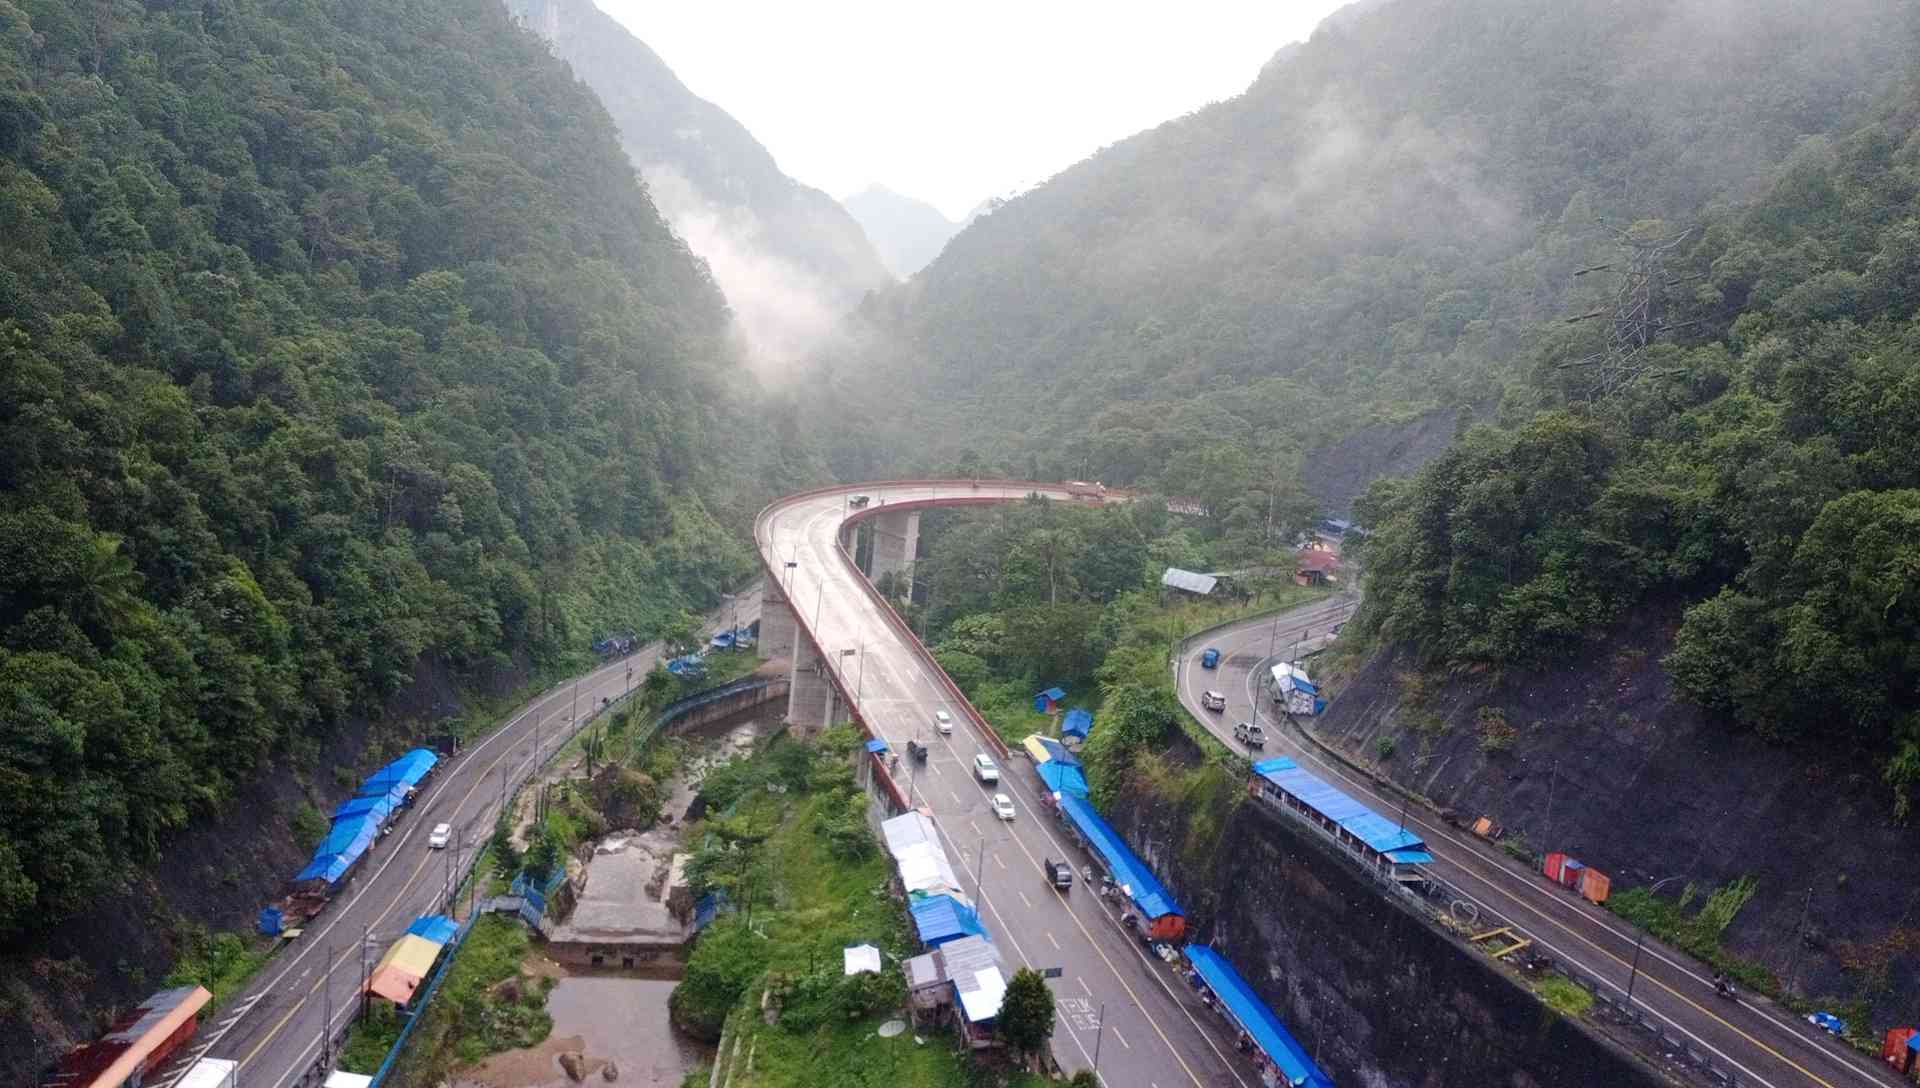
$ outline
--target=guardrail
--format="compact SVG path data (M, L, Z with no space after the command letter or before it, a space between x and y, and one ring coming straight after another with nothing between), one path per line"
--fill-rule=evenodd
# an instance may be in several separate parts
M909 499L852 512L842 523L843 527L884 513L954 506L996 504L1018 500L1017 496L977 494L977 488L1020 489L1074 502L1062 484L1030 481L951 478L947 479L874 481L818 487L788 495L762 509L755 517L754 531L756 547L771 585L781 585L771 557L761 546L767 520L777 508L798 499L887 487L928 488L930 497ZM944 671L890 603L865 579L841 543L836 549L856 578L862 590L878 607L883 618L928 669L947 696L974 723L978 732L1003 760L1010 758L1010 749ZM854 722L870 740L875 736L836 672L823 664L822 673L852 709ZM822 646L802 611L787 602L799 631L817 648ZM938 495L940 487L954 487L957 492L944 498Z

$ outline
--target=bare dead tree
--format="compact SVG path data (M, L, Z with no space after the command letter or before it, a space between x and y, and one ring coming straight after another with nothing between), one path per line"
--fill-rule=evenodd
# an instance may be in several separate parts
M1696 322L1673 322L1667 317L1675 288L1700 277L1696 275L1674 276L1667 267L1676 252L1698 229L1691 227L1678 232L1648 238L1627 229L1611 228L1621 255L1614 261L1577 270L1574 277L1605 273L1613 275L1618 281L1612 305L1567 318L1568 325L1603 319L1611 325L1604 345L1589 355L1559 364L1559 369L1576 369L1588 372L1588 399L1597 402L1606 400L1647 376L1670 373L1650 360L1647 348L1659 340Z

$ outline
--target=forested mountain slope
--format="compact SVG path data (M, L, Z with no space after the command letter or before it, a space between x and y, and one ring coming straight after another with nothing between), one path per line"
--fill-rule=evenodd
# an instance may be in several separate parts
M1682 331L1646 354L1648 373L1613 399L1587 397L1575 342L1548 347L1504 427L1479 427L1410 481L1378 485L1361 504L1361 517L1380 530L1367 548L1371 576L1359 626L1445 662L1546 664L1648 602L1689 602L1664 664L1678 689L1718 715L1768 737L1806 741L1825 758L1874 767L1892 788L1892 813L1904 819L1920 777L1920 487L1920 84L1908 84L1859 130L1801 144L1770 189L1750 208L1709 213L1694 245L1675 256L1662 278L1693 287L1666 300L1664 320Z
M651 629L746 569L699 495L728 495L728 518L749 511L750 446L715 457L722 436L737 430L722 296L643 194L604 111L533 36L515 29L495 0L320 0L286 5L216 0L79 6L59 0L0 0L0 932L17 941L91 903L113 903L130 870L272 763L302 767L342 718L374 716L424 661L470 684L519 675L611 628ZM143 919L164 920L166 904L142 902ZM229 888L244 911L258 889Z
M781 362L819 338L868 291L894 282L856 220L831 196L789 178L750 132L721 108L691 93L656 53L588 0L505 0L515 18L551 41L553 49L604 103L620 131L622 145L646 179L652 197L678 233L708 262L758 354Z
M967 448L1049 476L1063 473L1195 491L1224 475L1199 452L1224 440L1292 473L1303 452L1371 421L1454 404L1490 409L1540 329L1606 288L1571 275L1606 252L1607 222L1696 217L1711 202L1746 198L1803 136L1849 127L1904 69L1912 53L1908 5L1899 1L1723 0L1389 0L1350 9L1271 61L1246 93L1110 147L971 224L913 282L869 302L846 347L824 355L833 401L914 402L913 426L891 435L843 436L837 458L848 474L906 452L951 463Z
M846 198L842 203L860 224L893 274L903 279L911 277L937 256L945 244L961 228L931 205L876 184Z

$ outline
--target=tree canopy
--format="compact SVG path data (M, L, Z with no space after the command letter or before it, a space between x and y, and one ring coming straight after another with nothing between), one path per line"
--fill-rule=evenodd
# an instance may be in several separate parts
M426 661L470 684L523 674L611 629L651 630L747 569L717 521L751 508L750 466L717 454L716 433L735 421L723 299L643 194L599 104L491 0L106 4L0 0L0 934L60 920L195 817L216 809L269 758L310 759L323 732L348 716L376 716Z

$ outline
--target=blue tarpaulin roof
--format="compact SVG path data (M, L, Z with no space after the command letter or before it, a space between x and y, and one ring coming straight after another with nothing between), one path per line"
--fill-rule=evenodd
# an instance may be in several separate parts
M1048 700L1053 702L1057 702L1064 699L1066 695L1065 690L1056 686L1044 690L1038 693L1037 697L1043 697Z
M1081 766L1081 761L1058 740L1048 737L1036 737L1047 752L1050 761L1073 767Z
M1184 911L1147 865L1137 857L1126 843L1085 798L1063 793L1062 807L1080 833L1101 856L1115 881L1128 887L1133 901L1147 919L1152 920L1167 915L1184 915Z
M425 749L413 749L371 775L356 792L357 797L375 797L391 793L398 787L402 788L415 786L437 762L438 758L432 751Z
M948 895L939 895L916 899L911 906L911 911L920 940L928 946L937 946L947 941L967 936L978 936L991 939L973 908Z
M337 821L328 835L316 849L312 861L294 877L296 881L320 879L330 884L337 882L372 843L377 836L380 820L364 816Z
M723 631L713 636L710 640L710 645L716 648L725 649L731 647L735 639L734 633L730 631Z
M885 752L889 750L887 742L883 739L876 738L866 741L866 750L871 753Z
M396 786L393 792L377 796L362 797L358 796L350 798L335 809L332 815L334 821L370 815L381 820L404 801L404 787Z
M443 945L451 943L458 933L459 925L450 918L442 915L426 915L418 918L409 926L406 932Z
M1075 708L1068 711L1064 719L1061 731L1063 735L1073 735L1085 738L1088 734L1094 719L1092 713L1084 708Z
M1253 763L1253 771L1295 797L1303 803L1381 853L1407 850L1425 852L1425 844L1420 837L1398 826L1395 822L1377 814L1346 794L1300 768L1295 761L1287 757L1278 757Z
M1037 771L1050 790L1083 798L1089 796L1090 790L1084 774L1079 766L1055 761L1037 764Z
M1317 1067L1308 1054L1232 965L1210 947L1190 944L1185 947L1185 954L1196 970L1233 1017L1275 1065L1288 1085L1316 1088L1333 1088L1333 1082Z

